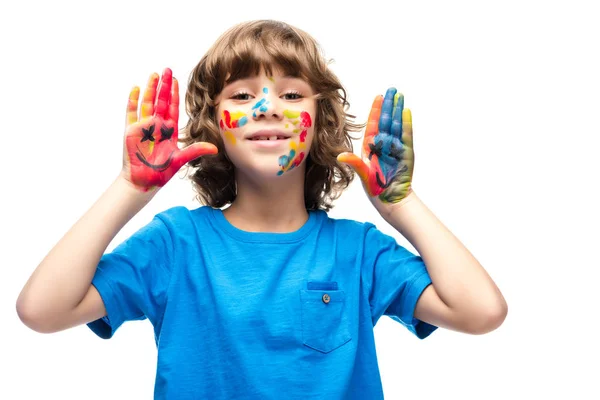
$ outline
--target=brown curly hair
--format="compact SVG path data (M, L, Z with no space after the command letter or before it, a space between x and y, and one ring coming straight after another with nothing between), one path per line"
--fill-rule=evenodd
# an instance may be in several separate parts
M200 202L218 208L233 202L236 198L235 167L227 157L217 121L215 100L225 86L236 80L257 75L263 70L270 75L274 67L286 75L302 78L307 81L317 95L317 110L314 139L306 162L304 192L306 210L322 209L327 211L332 207L332 203L352 181L354 174L351 168L337 161L337 155L343 152L352 151L351 132L361 130L365 125L352 122L355 117L346 113L349 104L346 98L346 92L338 79L329 69L317 42L305 32L282 22L269 20L244 22L226 31L211 47L191 73L186 94L186 109L189 119L179 138L186 146L199 141L209 142L217 146L219 154L199 157L188 164L196 170L190 176Z

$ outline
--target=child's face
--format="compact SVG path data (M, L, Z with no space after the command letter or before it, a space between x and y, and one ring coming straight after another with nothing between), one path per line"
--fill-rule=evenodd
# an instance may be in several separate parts
M309 152L313 137L316 108L316 102L311 86L300 78L286 77L274 71L273 76L268 76L263 72L257 76L235 81L225 86L217 99L217 117L227 154L235 166L243 172L268 178L274 178L288 174L296 168L301 167Z

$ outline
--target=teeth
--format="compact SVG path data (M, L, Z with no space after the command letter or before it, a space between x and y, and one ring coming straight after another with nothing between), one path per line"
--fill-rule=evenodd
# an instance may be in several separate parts
M268 140L277 140L277 136L272 136L268 138L270 139Z

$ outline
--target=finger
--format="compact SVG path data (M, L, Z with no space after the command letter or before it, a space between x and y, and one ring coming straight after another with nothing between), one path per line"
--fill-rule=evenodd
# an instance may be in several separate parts
M130 92L130 93L127 105L126 120L126 125L130 125L138 121L138 117L137 113L138 109L138 103L140 90L138 86L134 86Z
M359 176L362 181L366 184L368 183L369 169L366 163L358 156L351 152L345 152L337 155L337 160L342 163L349 165Z
M154 72L150 77L148 81L147 86L144 92L144 96L142 101L141 112L141 119L145 118L150 117L154 114L154 103L159 76Z
M393 107L394 103L394 97L396 93L396 88L389 88L386 92L381 109L381 113L379 121L379 132L389 134L392 120Z
M154 113L157 117L166 118L168 109L169 96L171 92L172 80L172 72L169 68L165 68L159 84L157 100L156 101Z
M402 116L402 142L408 147L413 148L413 134L412 121L412 117L410 109L403 109Z
M179 168L185 164L203 155L216 154L219 152L216 146L210 143L204 142L199 142L191 145L181 150L175 157L174 161Z
M382 101L383 103L383 97L379 94L374 100L372 106L368 119L366 127L365 132L363 143L363 151L369 152L368 144L372 142L371 138L378 133L378 124L380 116Z
M404 97L402 93L397 93L394 97L394 104L391 131L392 136L402 140L402 121L404 102Z
M168 115L168 119L173 121L177 126L179 114L179 88L177 79L173 78L171 92L171 99L169 105Z

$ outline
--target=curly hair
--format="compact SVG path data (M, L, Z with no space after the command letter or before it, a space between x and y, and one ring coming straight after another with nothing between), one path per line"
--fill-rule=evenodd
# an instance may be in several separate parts
M271 75L274 67L286 75L302 78L308 82L316 94L317 114L315 120L315 134L306 163L304 188L305 204L307 210L321 209L327 211L332 207L333 200L337 199L352 181L354 174L350 167L337 161L337 154L353 150L350 133L360 131L365 125L353 123L354 116L345 112L349 106L344 88L334 73L330 71L317 42L305 32L280 21L260 20L242 23L231 28L218 38L191 73L186 94L186 109L189 119L179 138L186 146L199 141L213 143L219 150L218 154L200 157L190 162L189 166L195 170L190 176L199 201L216 208L232 203L236 197L235 167L226 155L217 120L215 100L225 86L236 80L258 75L262 70Z

